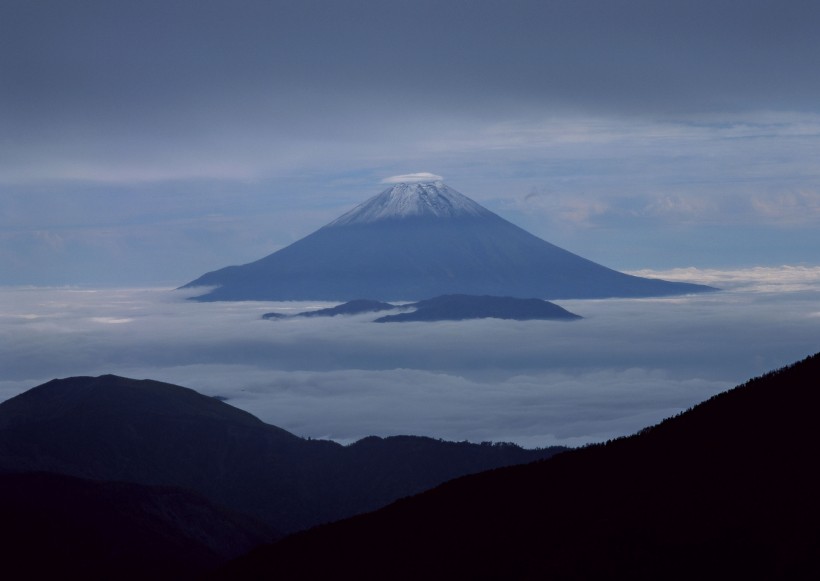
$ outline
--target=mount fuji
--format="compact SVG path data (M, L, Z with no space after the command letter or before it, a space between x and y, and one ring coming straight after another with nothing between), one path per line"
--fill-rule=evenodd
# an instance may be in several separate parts
M255 262L212 271L181 287L212 287L196 301L242 300L320 300L343 301L364 298L384 300L417 300L445 294L493 295L524 298L561 299L659 296L684 294L716 290L707 286L636 277L609 269L542 240L506 220L438 180L420 181L408 180L397 183L304 238Z

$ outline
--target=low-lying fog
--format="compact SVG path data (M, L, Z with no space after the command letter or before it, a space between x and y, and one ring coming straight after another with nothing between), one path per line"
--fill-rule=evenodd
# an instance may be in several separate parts
M648 274L721 286L722 293L664 299L577 301L555 301L585 319L574 322L480 320L455 322L374 324L371 316L261 320L265 312L293 313L331 303L201 303L185 300L191 293L161 289L0 288L0 400L59 376L112 374L169 381L217 397L299 435L349 441L368 435L417 434L456 440L514 441L526 446L575 445L632 433L759 374L820 351L820 267L785 267L722 271L686 269Z

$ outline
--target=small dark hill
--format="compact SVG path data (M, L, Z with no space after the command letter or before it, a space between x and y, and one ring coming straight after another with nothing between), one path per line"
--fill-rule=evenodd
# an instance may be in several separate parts
M380 323L396 322L459 320L490 318L521 320L575 320L581 317L545 300L490 296L454 295L444 295L405 306L416 310L392 315L388 315L375 320Z
M397 307L389 303L365 299L357 299L334 307L299 313L297 316L310 317L362 314L396 309Z
M123 481L152 485L170 485L196 491L212 501L242 512L255 515L281 532L294 529L293 514L312 509L296 507L298 479L275 467L294 462L306 453L306 442L285 430L265 424L250 414L187 388L149 380L139 381L110 375L99 377L76 377L51 381L0 404L0 470L54 472L88 479ZM269 494L261 494L260 486L269 487Z
M575 320L581 317L545 300L537 299L522 299L510 297L459 295L444 295L438 297L413 303L398 305L372 300L362 299L353 300L334 307L303 312L296 315L302 317L325 317L371 313L393 310L405 311L392 315L387 315L374 320L379 323L398 322L461 320L489 318L520 320ZM266 313L262 318L269 319L282 319L285 315L277 313Z
M562 454L546 461L462 478L372 513L295 535L243 558L225 571L226 576L235 579L267 575L282 579L360 578L368 579L820 579L820 472L815 468L818 443L817 411L820 406L820 354L752 381L634 436Z
M499 466L545 458L559 450L489 449L476 444L453 444L425 438L415 440L421 451L410 454L402 440L383 439L384 450L369 456L367 445L344 446L328 441L303 439L262 421L215 398L203 396L190 389L150 380L141 381L114 376L56 379L0 404L0 472L49 472L102 481L124 481L147 485L175 486L196 492L210 501L259 519L281 534L377 508L400 497L419 492L451 478Z
M279 319L283 319L288 317L288 315L276 312L270 312L262 315L262 319L273 320Z
M8 579L67 577L87 579L114 579L183 578L202 573L246 552L272 537L263 526L217 507L201 497L178 488L144 486L135 484L92 481L57 474L26 473L22 474L0 474L0 512L2 519L0 530L0 552L3 556L1 570Z

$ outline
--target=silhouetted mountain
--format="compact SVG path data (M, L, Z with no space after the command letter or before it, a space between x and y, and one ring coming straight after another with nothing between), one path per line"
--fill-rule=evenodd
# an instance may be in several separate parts
M79 579L121 579L180 578L204 572L246 552L272 537L265 527L214 505L196 494L177 488L85 480L58 474L26 473L22 474L0 474L0 552L2 559L0 570L6 579L74 578Z
M369 296L382 300L413 300L446 294L488 295L551 299L660 296L710 291L711 287L630 276L602 266L553 245L517 227L441 182L396 184L312 234L264 258L242 266L231 266L208 273L182 287L215 287L196 299L205 301L228 300L323 300L346 301Z
M238 579L265 575L279 579L357 578L370 579L820 579L820 473L817 466L820 353L794 365L753 380L629 438L568 452L545 461L461 478L378 511L294 535L274 545L256 550L224 571L226 578Z
M492 318L522 320L573 320L582 318L548 301L537 299L523 299L507 297L456 295L444 295L405 306L415 309L413 311L379 317L375 322L401 322L424 321L460 320L483 318Z
M220 505L256 517L281 534L376 508L403 496L416 493L452 478L497 466L529 461L553 455L557 450L526 450L516 447L488 447L475 444L442 442L428 438L397 438L373 439L347 446L328 441L303 439L264 422L215 398L203 396L190 389L153 381L140 381L113 376L56 379L0 404L0 471L13 472L43 471L102 481L124 481L148 485L177 486L195 492Z

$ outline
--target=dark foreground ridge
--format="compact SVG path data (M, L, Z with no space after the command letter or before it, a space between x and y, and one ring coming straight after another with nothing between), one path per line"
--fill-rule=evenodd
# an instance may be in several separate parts
M179 578L204 573L272 538L271 533L263 524L215 505L200 495L178 488L91 480L51 473L0 473L0 498L2 571L7 579L73 578L78 579L122 579Z
M818 443L817 411L820 407L820 354L721 394L672 419L627 438L564 453L546 461L464 477L378 511L302 533L256 551L224 570L224 578L324 579L329 578L388 579L820 579L820 473L815 469Z
M102 569L125 567L130 559L139 559L144 570L201 570L241 554L253 546L308 527L375 509L465 474L549 457L563 449L526 450L511 444L479 445L408 436L366 438L346 447L331 441L303 439L216 399L176 385L107 375L54 380L0 403L0 508L18 506L10 523L34 523L23 537L59 553L61 560L40 563L110 578ZM4 523L4 537L18 534Z
M228 267L207 273L182 288L209 287L195 300L208 301L235 300L313 300L350 301L363 296L385 301L411 301L448 294L488 295L523 298L564 299L679 295L716 290L707 286L637 277L612 270L546 242L505 220L441 182L396 184L315 232L274 253L249 264Z
M539 299L523 299L507 297L459 295L445 295L422 301L399 305L364 299L354 300L334 307L298 313L297 317L327 317L394 311L398 313L377 318L374 322L399 322L461 320L489 318L520 320L574 320L583 318L552 303ZM277 319L288 318L284 315L274 312L263 315L264 319Z

